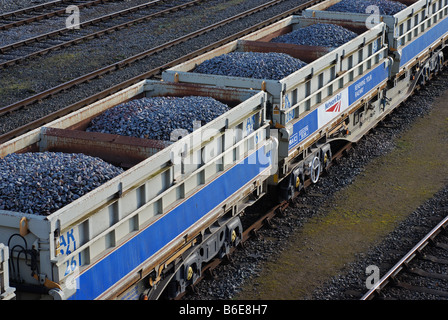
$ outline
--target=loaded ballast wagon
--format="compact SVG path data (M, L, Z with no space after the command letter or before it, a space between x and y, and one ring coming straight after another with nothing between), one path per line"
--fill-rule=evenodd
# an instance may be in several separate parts
M444 0L379 0L373 3L363 0L357 2L358 6L353 6L353 0L345 0L331 1L327 0L307 9L302 13L306 17L312 17L321 22L337 22L341 23L354 21L368 25L382 21L387 25L387 41L389 48L389 55L393 62L391 69L391 75L388 87L387 103L392 109L408 97L418 85L423 85L429 80L431 76L440 72L445 63L446 48L448 39L448 2Z
M4 203L0 213L0 243L9 244L11 285L16 288L20 298L91 299L119 299L158 298L170 283L171 295L177 295L200 276L202 264L217 256L222 256L241 241L242 229L238 214L249 204L266 192L266 181L270 174L277 143L270 136L265 116L266 96L261 91L212 88L167 83L147 80L139 83L36 130L0 145L0 161L28 161L22 171L30 174L28 181L18 180L6 183L21 185L21 190L33 191L34 205L29 208L18 200L29 194L16 194L18 202ZM143 133L143 137L125 136L140 127L138 123L145 99L163 99L165 104L175 99L189 98L188 103L192 103L193 96L201 103L210 98L227 108L207 123L201 122L199 112L200 106L184 105L186 129L174 130L168 140L155 140L163 130L179 119L167 116L163 109L170 108L167 104L160 109L150 106L152 112L161 116L152 123L151 130ZM112 123L115 110L123 105L138 111L134 114L120 110L118 115L123 126L131 116L135 116L123 134L106 133L97 128L101 123L110 130L117 123ZM77 192L97 178L96 171L114 168L113 173L106 172L108 180L82 194ZM66 157L72 158L68 173L56 168ZM52 204L42 200L52 197L39 195L49 188L54 188ZM23 206L23 211L8 208L18 203ZM58 160L43 168L53 156ZM33 167L31 160L38 158L39 162ZM69 198L66 203L58 203L63 198ZM93 167L84 165L93 161ZM45 174L52 175L50 182Z
M317 182L320 175L330 163L332 156L332 143L336 145L340 141L356 141L374 125L385 109L385 90L389 78L392 61L388 56L388 46L386 38L386 24L380 23L369 30L364 23L347 21L327 23L323 23L312 17L292 16L234 42L164 71L162 77L166 81L240 88L255 88L268 92L268 111L267 116L279 140L278 169L270 181L271 186L280 186L282 199L290 199L294 193L303 187L306 175L310 177L312 182ZM258 69L258 66L269 65L272 54L286 54L305 63L297 70L283 74L278 70L276 77L268 78L269 74L248 76L247 69ZM252 54L253 63L249 66L232 64L232 57L237 54ZM201 70L203 64L212 65L212 70L208 73ZM241 67L242 73L235 75L233 70ZM219 63L226 57L230 57L231 62ZM261 61L260 55L265 55L265 60ZM293 42L298 38L302 42ZM277 68L281 69L277 62Z

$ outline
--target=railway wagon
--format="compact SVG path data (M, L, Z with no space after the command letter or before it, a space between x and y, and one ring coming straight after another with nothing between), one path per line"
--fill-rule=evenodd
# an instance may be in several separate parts
M332 157L331 143L341 140L356 141L373 125L379 115L385 108L383 93L388 81L392 62L388 55L388 47L386 39L386 25L382 22L368 29L363 22L353 21L331 22L357 33L357 37L337 47L330 47L274 43L270 42L273 38L321 22L312 17L292 16L261 30L163 72L162 76L165 81L245 88L258 88L268 92L268 116L271 121L272 128L277 129L279 143L278 160L278 170L269 181L271 186L280 186L280 199L290 199L294 193L302 188L306 176L310 177L312 182L317 182L322 171L327 167ZM196 73L194 67L212 58L235 51L282 52L307 62L306 66L280 80L271 80Z
M226 255L231 247L238 244L242 236L242 229L238 214L248 205L266 192L266 180L270 174L276 148L276 140L270 136L266 115L266 93L257 90L212 88L145 80L40 128L0 145L0 158L12 153L48 151L78 153L95 156L124 169L122 173L76 200L48 215L39 215L14 211L0 210L0 242L9 246L11 285L17 289L19 299L47 298L80 300L158 298L170 283L174 296L199 277L202 263L214 257ZM142 97L171 96L181 97L190 95L211 97L230 106L230 110L193 131L169 142L85 131L91 119L118 104Z
M389 47L390 55L394 60L392 68L392 81L412 84L414 80L418 80L419 84L424 84L429 78L431 74L438 73L445 63L446 47L448 35L448 0L394 0L393 2L405 4L405 8L393 14L383 14L373 6L364 13L334 11L329 9L334 5L338 4L342 0L326 0L305 10L302 14L306 17L313 17L322 22L339 21L354 21L371 25L383 21L387 26L387 40Z

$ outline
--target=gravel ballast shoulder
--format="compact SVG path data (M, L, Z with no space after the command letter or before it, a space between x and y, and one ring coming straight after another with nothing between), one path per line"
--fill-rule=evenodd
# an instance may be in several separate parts
M26 7L35 6L49 2L52 2L49 0L13 0L15 1L7 0L0 0L0 14L16 11Z

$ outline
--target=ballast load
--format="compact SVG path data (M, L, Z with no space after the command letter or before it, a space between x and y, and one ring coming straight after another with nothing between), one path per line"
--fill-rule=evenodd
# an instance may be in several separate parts
M359 13L363 14L375 12L377 9L379 14L384 15L393 15L403 10L408 6L400 2L391 0L342 0L335 4L330 6L326 9L327 11L342 12L346 12Z
M229 53L214 57L199 64L193 71L197 73L206 74L239 77L261 79L279 80L291 74L305 66L307 63L283 53L238 52L229 52Z
M82 155L97 157L119 168L118 175L110 175L111 179L48 215L30 214L18 207L0 209L0 243L7 244L10 250L9 260L16 268L10 273L11 285L21 291L31 289L38 292L37 296L79 300L125 298L137 298L143 293L154 299L159 297L166 287L165 273L178 284L173 294L197 280L200 274L196 272L190 277L184 277L188 270L198 270L201 264L228 253L231 247L237 245L242 239L242 227L237 212L265 193L276 149L275 140L270 137L266 117L266 94L257 90L230 89L168 83L147 80L142 82L0 146L0 156L6 161L12 157L39 157L48 152L57 153L71 151L74 160ZM157 140L107 133L86 131L93 121L115 106L139 104L140 99L178 100L184 97L190 102L191 96L207 111L210 101L223 108L210 119L176 141ZM78 183L78 174L71 169L73 183ZM201 117L191 109L191 122ZM174 270L170 267L173 261L181 262ZM55 166L53 175L64 174ZM157 269L158 274L154 275L154 264L161 264ZM35 244L41 244L36 252L32 251ZM170 121L171 114L160 120ZM144 286L139 280L142 275L145 279ZM202 255L196 255L196 249L201 249ZM52 187L44 186L50 192ZM154 291L148 288L160 288Z
M293 31L277 37L271 40L271 42L280 43L287 43L299 45L317 46L330 47L335 48L340 46L353 39L358 36L358 34L350 30L339 25L326 23L316 23L318 24L313 24L306 27L300 28Z
M197 121L200 125L205 124L211 121L229 110L228 106L210 97L191 96L181 97L171 97L157 97L136 99L119 105L107 110L100 115L92 119L86 131L91 132L98 132L158 140L170 141L173 131L178 130L185 130L189 133L193 132L193 120Z
M109 164L98 158L79 154L72 154L55 152L10 154L0 160L0 210L16 211L33 214L48 215L86 194L124 171L122 169Z

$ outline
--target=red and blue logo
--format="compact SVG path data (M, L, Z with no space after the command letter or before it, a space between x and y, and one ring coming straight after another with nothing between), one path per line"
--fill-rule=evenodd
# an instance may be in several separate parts
M333 112L338 113L341 111L342 99L342 94L338 94L331 100L326 103L325 104L325 111L328 112Z

